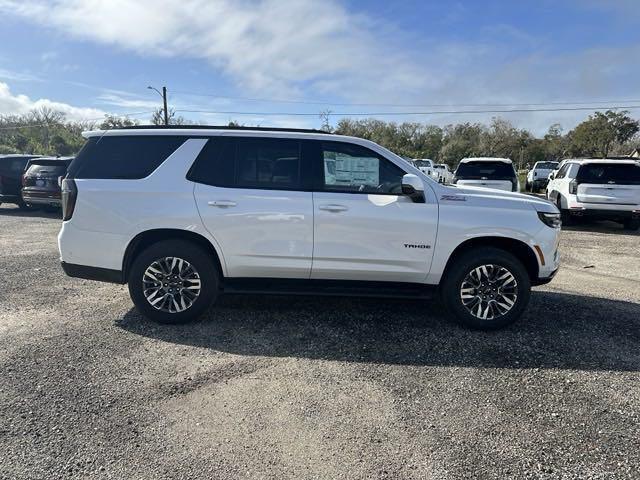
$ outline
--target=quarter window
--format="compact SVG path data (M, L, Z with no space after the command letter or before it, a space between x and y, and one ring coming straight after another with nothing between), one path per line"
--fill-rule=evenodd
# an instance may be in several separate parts
M185 142L186 137L177 136L127 135L115 136L91 137L86 143L70 166L69 173L71 178L92 179L140 179L149 175L154 171L180 146Z
M322 145L323 164L324 168L323 189L327 191L358 193L389 194L402 194L401 183L405 172L398 167L369 149L356 145L340 143L331 143L327 142Z

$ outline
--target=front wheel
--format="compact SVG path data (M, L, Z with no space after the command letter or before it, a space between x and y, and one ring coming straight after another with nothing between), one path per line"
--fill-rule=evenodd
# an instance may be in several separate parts
M144 316L160 323L184 323L194 320L204 312L217 297L219 288L219 278L216 266L210 254L195 244L180 240L168 240L154 244L142 252L133 262L128 278L128 283L130 295L136 307Z
M521 262L507 251L490 247L483 247L467 252L455 260L446 273L441 286L441 295L446 308L461 325L477 329L490 330L504 327L516 321L523 313L529 301L531 285L527 271Z

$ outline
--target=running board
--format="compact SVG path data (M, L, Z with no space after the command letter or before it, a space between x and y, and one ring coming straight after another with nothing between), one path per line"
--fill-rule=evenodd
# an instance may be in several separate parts
M431 285L411 283L363 281L319 280L259 278L226 278L222 287L222 292L226 294L254 294L277 295L340 296L428 299L433 298L437 289L437 285Z

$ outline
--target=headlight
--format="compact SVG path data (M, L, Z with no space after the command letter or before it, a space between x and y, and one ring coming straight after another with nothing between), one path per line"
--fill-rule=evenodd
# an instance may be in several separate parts
M543 223L552 228L561 228L561 217L559 213L552 213L538 212L538 216Z

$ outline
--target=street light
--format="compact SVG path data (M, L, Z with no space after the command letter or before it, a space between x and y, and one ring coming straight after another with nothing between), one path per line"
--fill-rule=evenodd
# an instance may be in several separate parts
M167 92L166 87L162 86L162 92L161 92L157 89L151 86L149 86L146 88L156 91L163 99L164 124L167 126L169 125L168 119L167 100Z

